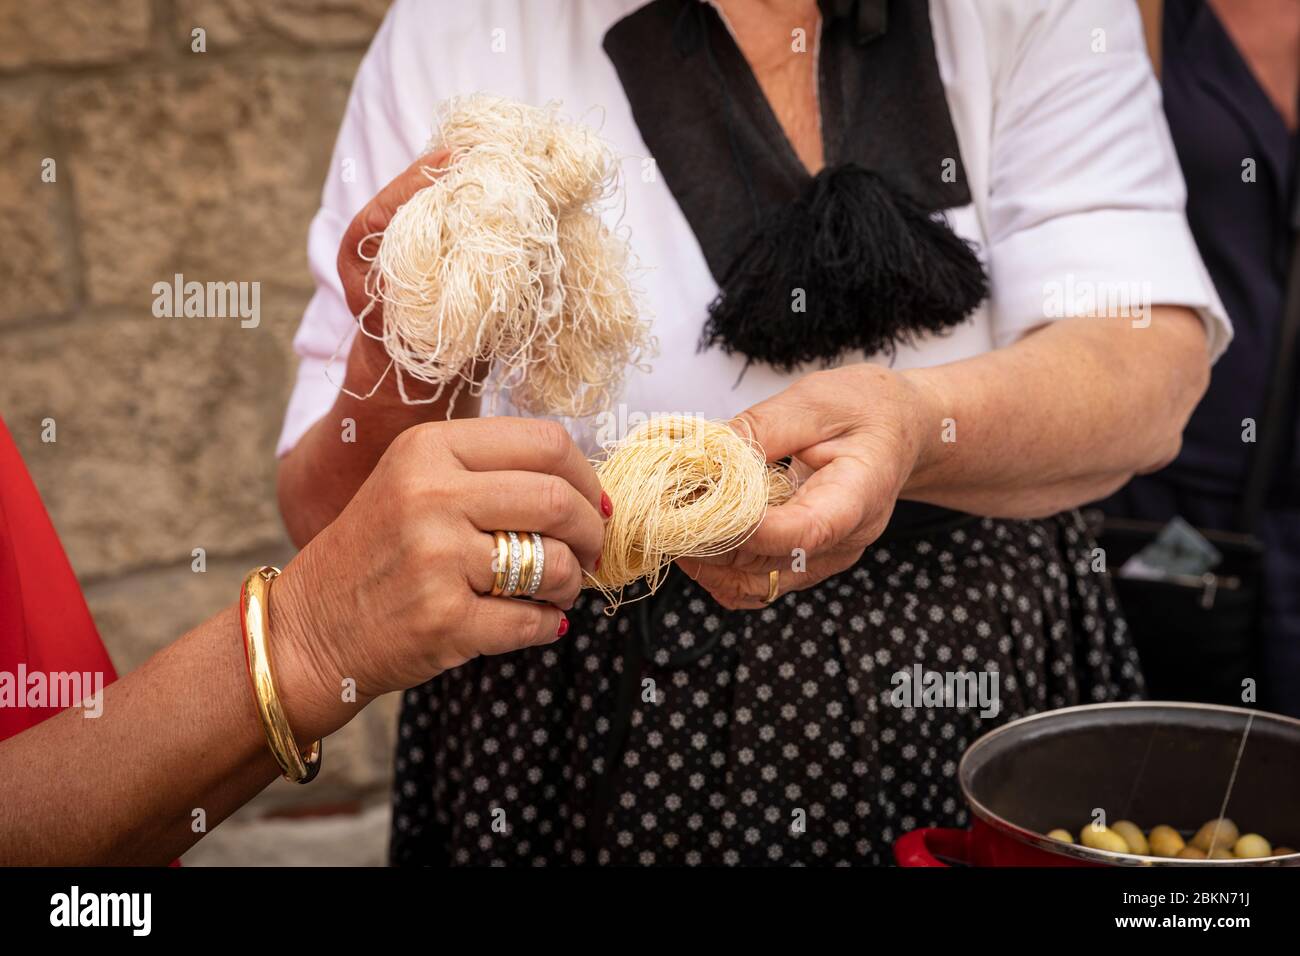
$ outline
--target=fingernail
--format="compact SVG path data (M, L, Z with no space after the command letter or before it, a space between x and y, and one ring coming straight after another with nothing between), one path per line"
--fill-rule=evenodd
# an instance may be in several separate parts
M607 493L602 490L601 501L601 514L606 518L612 517L613 507L612 502Z
M557 636L563 637L569 629L569 623L567 617L562 613L559 625L557 629Z

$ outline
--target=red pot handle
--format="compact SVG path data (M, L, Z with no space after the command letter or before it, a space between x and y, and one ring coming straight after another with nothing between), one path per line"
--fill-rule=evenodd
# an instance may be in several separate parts
M969 865L969 844L971 831L965 829L947 828L923 828L908 832L894 843L894 854L897 864L904 867L949 867L936 854Z

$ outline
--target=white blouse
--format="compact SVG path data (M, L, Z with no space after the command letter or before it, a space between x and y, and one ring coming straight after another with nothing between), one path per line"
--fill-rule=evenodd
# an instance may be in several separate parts
M952 332L899 348L891 363L898 368L934 366L997 349L1056 318L1129 307L1139 325L1149 304L1191 306L1206 324L1213 359L1231 340L1231 328L1197 251L1185 220L1183 184L1132 0L929 0L936 56L974 201L946 213L953 230L975 243L990 275L991 297ZM420 154L430 138L437 104L450 96L485 91L540 105L558 99L567 114L593 124L623 157L624 203L608 211L609 223L627 229L644 273L639 281L660 350L649 371L630 371L619 406L593 421L569 423L576 438L589 448L645 414L670 412L724 419L776 393L797 378L757 364L744 372L744 356L696 350L709 303L718 291L698 244L641 138L613 66L600 46L606 30L645 0L396 0L358 70L309 240L309 261L317 286L293 343L301 362L277 451L283 455L333 406L354 327L335 267L340 241L353 215ZM494 410L511 413L508 400Z

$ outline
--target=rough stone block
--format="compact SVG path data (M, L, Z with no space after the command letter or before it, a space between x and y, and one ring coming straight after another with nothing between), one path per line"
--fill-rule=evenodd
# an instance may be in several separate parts
M5 290L0 302L0 324L12 319L61 313L71 307L73 296L72 266L66 243L72 240L59 234L63 210L70 201L71 187L49 142L44 139L39 103L33 92L0 95L0 220L0 289ZM54 182L43 181L43 171L50 168ZM44 167L46 160L53 160L53 166Z
M193 548L204 547L208 558L245 553L284 541L276 497L274 448L294 370L289 344L306 297L298 292L287 298L263 295L261 324L255 329L241 328L237 319L156 318L152 314L20 328L0 337L0 409L40 490L73 564L83 581L142 567L189 563ZM42 441L42 422L53 419L56 442Z
M0 72L35 66L79 66L123 62L146 50L150 44L151 0L10 0L0 5Z
M216 60L199 68L101 77L70 84L55 97L54 116L65 139L75 196L86 293L91 304L150 308L153 285L180 273L190 281L254 281L300 288L311 287L306 262L306 230L319 205L320 192L356 61L352 56L333 54L265 60L238 66Z
M236 47L248 43L271 39L279 39L309 47L329 47L366 45L390 4L389 0L280 0L274 4L260 0L183 0L177 5L176 20L177 32L185 43L189 43L194 27L206 29L209 50Z

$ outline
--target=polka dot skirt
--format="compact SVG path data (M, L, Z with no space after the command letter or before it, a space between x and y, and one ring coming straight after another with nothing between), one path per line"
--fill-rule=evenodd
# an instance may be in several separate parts
M960 755L979 735L1022 715L1079 703L1138 698L1143 690L1138 662L1105 575L1091 570L1094 544L1077 512L1037 521L974 520L943 532L873 546L854 568L757 611L726 612L684 575L676 572L657 595L606 616L600 595L586 593L570 614L571 633L553 646L474 661L405 694L397 748L391 862L400 865L837 865L890 863L892 842L911 828L968 823L956 776ZM988 716L987 701L957 700L938 706L899 698L897 674L915 667L942 674L988 671L997 685L997 716Z

